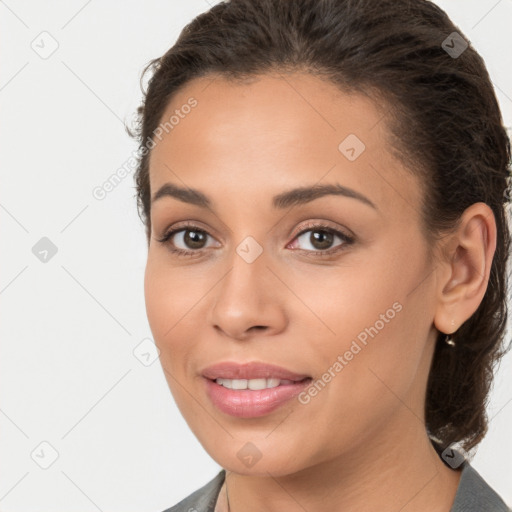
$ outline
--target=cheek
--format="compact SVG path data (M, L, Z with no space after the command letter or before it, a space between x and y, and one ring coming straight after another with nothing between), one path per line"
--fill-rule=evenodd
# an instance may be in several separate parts
M421 305L422 294L409 294L416 282L424 278L425 269L421 267L421 258L417 257L417 268L406 264L407 255L403 252L397 262L385 258L359 265L353 269L340 269L336 277L317 279L321 286L314 287L303 282L298 286L308 305L318 317L318 321L309 314L309 332L315 343L306 343L304 350L306 360L315 361L316 378L327 383L323 389L320 382L318 396L325 394L325 398L356 415L365 409L371 417L374 411L395 407L397 403L396 395L404 396L413 383L423 354L424 333L428 331L428 316ZM339 409L333 408L333 415L340 415ZM324 400L313 398L311 402L315 401L319 404ZM313 337L315 324L318 333ZM384 254L393 255L393 249Z
M177 406L186 419L190 414L190 401L183 394L182 386L178 383L184 383L183 368L189 358L189 354L192 344L187 342L186 331L191 332L191 328L187 321L185 302L186 291L180 291L180 283L176 277L176 271L165 271L155 260L149 257L146 266L144 278L144 290L147 316L154 341L160 352L159 358L166 381Z
M182 340L187 331L191 332L190 320L191 316L189 312L198 299L194 290L190 288L190 280L185 281L179 277L179 270L167 268L155 258L149 256L147 261L144 278L144 292L147 318L156 344L160 351L160 356L162 363L166 363L168 367L176 358L170 356L170 352L174 354L181 351L180 346L184 344L178 340Z
M163 335L172 325L169 314L173 311L172 305L174 294L167 292L173 288L172 280L159 270L159 266L153 257L149 256L145 269L144 280L144 290L146 310L148 321L158 346L161 342Z
M339 335L325 344L319 342L316 350L309 354L311 361L322 362L315 365L317 394L304 405L302 411L311 423L307 430L315 432L337 431L337 449L345 451L347 439L355 446L360 442L367 442L368 438L382 430L392 416L402 408L409 390L413 385L421 353L411 342L408 347L404 336L405 310L389 309L385 300L382 308L360 310L352 309L353 317L340 315L347 320L338 322ZM374 315L382 311L389 323Z

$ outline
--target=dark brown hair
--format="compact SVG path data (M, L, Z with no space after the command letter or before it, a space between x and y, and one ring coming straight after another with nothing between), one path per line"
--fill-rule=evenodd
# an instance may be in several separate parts
M425 410L427 430L432 439L443 447L458 441L467 451L477 445L487 432L488 420L485 410L494 370L499 359L510 347L503 349L507 315L507 260L510 248L510 234L505 211L511 164L511 148L488 72L482 59L470 44L460 55L449 54L449 48L463 49L465 37L438 6L427 0L234 0L220 3L198 16L183 29L177 41L163 56L150 61L142 73L152 72L134 129L128 133L138 139L140 153L135 177L138 211L145 225L148 245L151 231L150 220L149 142L161 120L164 110L176 92L194 78L217 75L234 80L268 73L307 72L330 81L344 91L366 94L388 112L386 119L394 153L424 184L423 202L420 206L426 237L434 242L455 227L465 209L475 202L484 202L493 210L497 226L497 245L484 298L476 311L453 335L455 346L444 344L445 334L439 333L428 382Z

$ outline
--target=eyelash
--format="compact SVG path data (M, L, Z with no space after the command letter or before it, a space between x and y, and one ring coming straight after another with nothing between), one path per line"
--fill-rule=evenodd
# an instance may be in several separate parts
M342 250L347 246L352 244L355 240L353 237L341 232L321 223L313 223L305 226L305 229L296 234L293 240L310 231L319 231L329 233L339 237L344 243L339 245L332 249L320 251L314 251L302 249L293 249L305 253L309 256L313 254L316 257L327 255L332 255ZM201 228L193 224L185 224L167 232L161 239L157 239L158 242L168 246L168 249L179 257L189 257L200 256L203 249L191 250L187 250L176 248L169 242L173 235L182 231L191 231L200 232L210 236L208 232Z

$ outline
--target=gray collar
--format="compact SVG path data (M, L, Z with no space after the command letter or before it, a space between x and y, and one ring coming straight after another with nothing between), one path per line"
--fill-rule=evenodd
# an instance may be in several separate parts
M497 493L489 486L475 469L467 461L463 463L461 477L453 505L450 512L512 512ZM214 512L216 502L225 478L225 470L223 469L211 480L205 485L181 501L176 505L163 512Z
M476 470L467 461L463 463L462 474L456 494L454 502L450 512L465 512L476 511L497 512L511 512L499 495L490 487Z

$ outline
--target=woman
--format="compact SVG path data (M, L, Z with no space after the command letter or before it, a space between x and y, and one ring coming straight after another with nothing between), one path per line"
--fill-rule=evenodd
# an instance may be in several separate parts
M263 510L493 511L510 510L469 463L469 455L488 430L485 406L496 361L506 352L506 265L511 240L505 214L511 147L485 64L441 8L425 0L234 0L216 5L186 26L170 51L147 66L153 73L138 117L139 165L136 176L139 211L147 229L148 253L145 281L146 310L166 378L179 410L206 451L224 468L214 479L168 511L250 512Z

